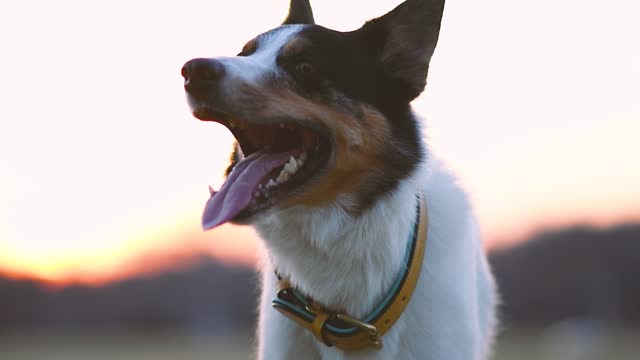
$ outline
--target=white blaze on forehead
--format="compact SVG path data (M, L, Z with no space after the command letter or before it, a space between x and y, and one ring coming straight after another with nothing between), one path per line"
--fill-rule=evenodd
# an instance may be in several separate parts
M247 82L255 82L269 73L274 73L277 69L276 59L280 49L292 39L305 25L285 25L261 36L257 44L257 50L249 56L231 57L225 57L217 59L224 65L227 75L230 79L239 78Z

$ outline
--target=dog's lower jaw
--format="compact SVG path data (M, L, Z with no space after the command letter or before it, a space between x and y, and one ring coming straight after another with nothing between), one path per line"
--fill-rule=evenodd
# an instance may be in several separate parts
M263 267L263 290L260 313L260 359L297 359L301 358L336 359L428 359L475 360L486 359L493 335L496 299L494 285L477 233L477 229L465 195L448 172L436 163L420 167L412 176L404 180L394 192L382 198L368 211L357 218L350 217L339 205L313 209L298 207L261 217L254 225L262 238L266 249ZM361 318L367 315L387 292L400 270L415 211L416 194L421 191L426 199L430 222L424 263L417 286L410 303L398 321L383 338L383 349L346 353L325 345L270 307L275 291L274 267L302 292L325 306Z

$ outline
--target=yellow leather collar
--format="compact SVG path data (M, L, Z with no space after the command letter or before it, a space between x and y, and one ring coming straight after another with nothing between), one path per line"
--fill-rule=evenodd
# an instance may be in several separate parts
M361 321L343 313L332 312L302 294L289 284L288 280L280 277L277 286L277 297L273 299L272 305L275 309L315 335L318 340L329 346L334 346L346 351L355 351L369 347L378 348L382 347L382 337L393 325L402 314L411 298L416 286L422 266L427 238L428 219L425 201L420 193L418 201L416 221L411 236L411 240L405 256L405 271L399 275L390 292L379 306L368 316Z

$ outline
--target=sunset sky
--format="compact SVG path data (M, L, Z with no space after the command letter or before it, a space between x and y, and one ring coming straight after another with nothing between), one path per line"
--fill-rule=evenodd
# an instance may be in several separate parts
M201 210L208 196L207 185L219 186L233 138L222 126L197 121L188 112L180 75L181 64L192 58L236 54L245 42L261 32L278 25L285 16L289 0L267 1L61 1L6 2L0 5L0 267L0 271L58 280L71 278L89 282L177 263L195 253L206 252L227 260L249 263L255 258L255 241L250 230L226 226L203 235L199 226ZM586 223L606 225L640 218L640 5L637 1L547 0L522 2L505 0L447 2L439 44L432 62L427 92L414 103L416 111L427 120L427 134L433 151L455 170L473 199L488 247L520 239L539 227ZM354 30L367 20L387 12L402 1L312 1L318 24L339 30Z

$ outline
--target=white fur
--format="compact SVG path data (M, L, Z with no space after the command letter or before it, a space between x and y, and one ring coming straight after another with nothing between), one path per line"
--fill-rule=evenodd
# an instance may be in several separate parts
M215 58L224 65L228 80L232 81L238 79L246 83L256 83L267 75L274 73L279 71L276 61L279 50L303 28L303 25L286 25L278 28L267 34L263 34L260 38L259 45L255 52L249 56L235 57L221 57Z
M465 193L457 186L455 178L438 162L430 159L408 178L402 181L398 189L377 202L372 209L354 220L338 204L320 208L296 207L263 215L254 224L264 241L265 253L262 269L262 293L258 334L259 340L259 359L397 359L470 360L488 359L494 331L496 298L494 282L479 239L477 226ZM416 290L404 313L383 338L384 347L380 350L346 352L320 343L310 334L272 308L271 301L275 294L274 266L304 293L324 305L344 309L352 316L363 317L380 301L401 269L403 257L412 224L415 218L415 197L419 190L423 192L427 203L429 218L428 236L424 263Z

